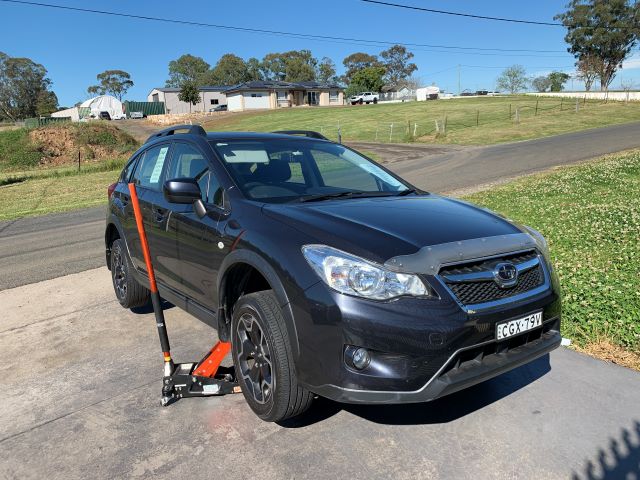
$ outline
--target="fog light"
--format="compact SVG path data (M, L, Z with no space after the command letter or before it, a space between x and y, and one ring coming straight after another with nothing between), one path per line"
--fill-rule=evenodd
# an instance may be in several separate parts
M353 353L352 360L353 364L355 368L361 370L367 367L370 363L370 355L368 351L364 348L359 348Z

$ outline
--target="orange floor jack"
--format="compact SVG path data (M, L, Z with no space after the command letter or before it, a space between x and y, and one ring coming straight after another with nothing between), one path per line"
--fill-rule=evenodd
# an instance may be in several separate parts
M180 398L222 395L242 392L238 384L233 367L224 367L219 366L231 348L231 343L218 341L203 359L197 363L174 363L171 356L168 336L160 296L158 291L153 267L143 223L135 185L130 182L129 189L135 218L149 279L149 284L157 328L164 358L164 367L161 404L166 406Z

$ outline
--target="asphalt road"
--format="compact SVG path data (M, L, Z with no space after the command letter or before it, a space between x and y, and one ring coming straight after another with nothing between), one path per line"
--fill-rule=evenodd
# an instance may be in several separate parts
M573 163L604 154L640 146L640 123L632 123L529 141L485 147L468 147L433 145L415 145L352 143L354 147L375 152L388 167L420 188L435 192L449 192L474 187L512 177L546 169L557 165ZM89 269L103 265L104 208L94 208L70 213L52 215L0 223L0 290Z
M431 403L400 406L348 406L320 399L302 418L280 425L261 422L248 408L241 394L207 399L184 399L166 408L159 406L162 360L153 313L135 313L121 308L114 297L108 272L105 267L0 292L3 317L0 327L0 347L5 375L0 376L2 414L0 420L0 479L214 478L235 479L470 479L631 479L640 471L640 374L561 348L537 361L489 381ZM165 311L174 357L179 361L195 361L215 342L215 332L178 308Z

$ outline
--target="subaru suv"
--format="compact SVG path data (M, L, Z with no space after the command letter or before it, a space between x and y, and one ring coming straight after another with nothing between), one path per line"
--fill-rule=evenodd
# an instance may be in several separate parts
M168 128L152 136L129 160L116 183L110 186L105 238L107 260L117 298L125 309L148 303L148 280L127 183L136 185L158 287L163 298L217 329L220 340L231 342L233 362L242 391L251 409L265 421L280 421L306 411L315 395L347 403L382 404L430 401L485 380L536 359L560 345L560 297L557 277L549 260L548 245L538 232L468 203L425 192L356 151L311 132L267 133L228 132L206 133L199 125Z

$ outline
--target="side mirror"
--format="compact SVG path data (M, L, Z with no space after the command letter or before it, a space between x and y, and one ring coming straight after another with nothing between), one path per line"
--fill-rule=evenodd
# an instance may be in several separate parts
M169 180L164 183L163 192L167 202L181 204L191 204L197 200L201 200L201 192L198 184L195 179L189 178L179 178L175 179Z

